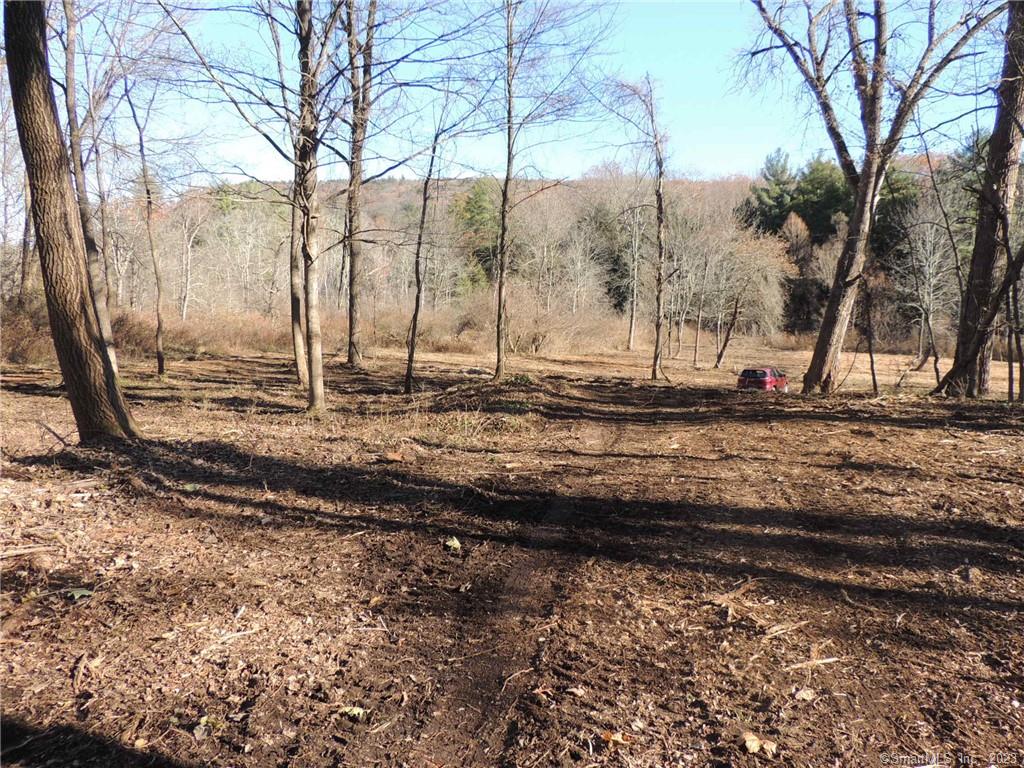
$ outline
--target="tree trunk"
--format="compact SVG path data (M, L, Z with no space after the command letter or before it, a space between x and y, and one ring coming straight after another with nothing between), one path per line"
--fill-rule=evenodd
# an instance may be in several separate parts
M738 319L740 295L735 296L733 310L729 322L727 326L724 340L718 352L714 367L717 369L720 368L725 356L727 348L732 337L732 334Z
M927 326L929 337L930 352L933 362L933 369L937 384L941 381L940 368L940 357L935 338L933 325L929 316Z
M65 103L68 121L68 131L72 171L87 258L90 290L103 343L113 368L117 371L117 360L107 302L107 285L103 271L102 258L98 248L94 228L94 215L88 199L82 151L81 131L77 114L75 69L76 59L77 18L74 0L62 0L67 23L65 54Z
M657 255L655 281L655 334L651 373L651 380L657 380L662 366L662 334L664 307L665 232L666 224L666 217L664 195L665 163L661 136L658 130L655 117L653 95L649 87L650 99L650 119L654 148L657 178L655 187L656 209L656 239Z
M634 232L632 236L631 261L630 272L631 276L630 293L629 326L627 344L627 351L633 351L635 344L635 336L638 294L639 248L638 237L635 232L639 224L634 225Z
M506 164L501 193L499 221L498 262L496 306L496 360L494 380L499 381L505 376L505 341L507 334L506 286L508 262L509 239L508 234L512 175L514 168L514 142L515 136L514 115L514 70L515 62L514 25L515 3L511 0L505 0L504 6L506 29L505 52L505 117L506 139L505 154Z
M148 247L154 272L155 294L156 331L155 338L158 376L163 376L166 370L164 348L163 297L163 288L162 271L156 251L153 230L154 192L145 151L144 129L130 92L131 90L126 80L125 85L125 97L137 131L145 201L145 221Z
M867 248L877 195L879 163L878 149L868 152L861 172L847 238L839 260L810 365L803 379L803 394L814 392L830 393L836 386L842 347L854 308L859 283L867 254Z
M1013 322L1015 344L1017 356L1018 368L1018 400L1024 404L1024 340L1021 339L1024 334L1024 326L1022 326L1019 297L1020 287L1019 281L1013 285L1011 292L1012 296Z
M31 199L31 193L29 181L26 174L24 185L24 215L21 250L20 278L17 305L20 309L24 309L27 305L33 282L33 263L34 259L33 248L31 244L32 230Z
M993 303L995 275L1002 252L1001 233L1004 217L1008 222L1012 214L1022 142L1020 122L1024 117L1024 5L1010 2L1002 76L997 90L998 100L994 129L990 139L984 178L979 197L979 208L974 243L964 299L961 304L954 368L962 371L949 378L945 387L945 392L974 398L987 390L988 368L991 357L991 330L987 332L980 346L971 341L979 333L981 322ZM973 346L979 349L974 355L969 355Z
M1005 298L1006 334L1006 356L1008 379L1007 398L1008 402L1013 403L1015 399L1015 392L1014 347L1013 343L1014 337L1014 328L1012 314L1012 309L1011 292L1007 292Z
M982 347L1001 309L1004 295L1012 290L1024 271L1024 245L1007 261L1006 270L995 291L991 304L979 323L977 332L973 336L961 362L955 363L933 390L933 394L950 393L949 382L963 376L982 352Z
M918 336L919 348L917 362L913 369L919 372L925 367L930 356L931 351L930 347L925 347L925 337L926 323L930 323L926 314L922 311L919 323L919 338Z
M309 380L308 364L304 339L303 314L304 269L302 253L302 242L301 214L297 199L297 192L299 181L299 174L296 168L291 195L291 222L289 258L290 306L291 334L297 381L303 389L308 388Z
M870 289L866 289L864 297L866 321L867 340L872 387L872 392L876 397L879 393L875 363L874 348L873 304L873 295Z
M179 303L180 319L184 322L187 318L191 291L193 243L192 236L188 236L187 225L183 230L183 245L181 270L182 274L181 278L182 282L180 299Z
M106 301L108 317L111 307L117 307L118 299L112 278L111 247L110 229L108 224L107 193L102 174L101 155L98 143L94 148L94 165L97 184L98 204L100 219L101 241L101 248L106 295Z
M705 296L707 278L709 270L709 258L705 255L703 274L698 296L698 304L695 322L695 331L693 351L693 365L695 369L698 365L699 357L699 346L703 316L703 311Z
M45 5L41 3L6 3L4 9L5 50L13 107L31 193L31 212L35 227L52 336L80 439L85 442L108 438L134 437L140 435L120 390L118 378L103 347L88 284L84 240L68 175L70 164L59 126L47 57Z
M316 109L316 101L319 84L313 57L314 38L312 12L312 0L297 0L296 9L299 42L300 84L300 107L296 165L298 175L296 195L301 213L301 245L305 276L306 343L308 362L308 412L315 413L321 411L325 404L322 357L322 341L319 313L319 286L317 272L318 268L319 246L317 239L319 211L317 152L319 141L319 126Z
M422 305L424 283L422 251L429 198L429 186L433 176L441 130L437 130L433 138L427 172L422 188L421 205L414 256L415 282L416 286L413 311L408 336L408 355L404 386L404 394L411 394L413 389L414 369L419 319Z
M339 312L346 311L347 314L348 298L348 247L347 212L343 220L342 246L339 250L340 254L338 269L339 269L338 286L336 301L336 307ZM346 341L346 351L347 349L347 339Z
M349 327L347 357L348 364L357 368L362 366L363 360L362 320L361 312L362 296L362 245L357 238L361 222L361 215L358 191L352 196L353 186L359 186L350 176L350 183L346 217L348 233L346 243L346 250L348 257L349 294L348 299L348 323ZM361 164L349 163L354 172L361 174Z
M347 363L357 368L363 365L363 352L360 308L363 278L361 230L361 192L363 180L363 156L371 107L373 64L373 41L375 22L376 0L370 0L367 7L366 37L361 46L358 40L356 0L347 0L347 14L350 94L352 103L352 123L349 162L349 185L347 194L346 223L349 264L349 333Z

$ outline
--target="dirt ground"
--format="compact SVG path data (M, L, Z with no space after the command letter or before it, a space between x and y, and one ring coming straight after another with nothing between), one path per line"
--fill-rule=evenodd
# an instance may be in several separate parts
M411 399L398 395L401 359L384 354L363 374L328 365L329 414L309 420L282 356L174 360L164 381L146 364L127 365L126 382L134 412L150 439L119 449L87 450L60 443L74 430L55 370L5 367L2 399L2 622L3 764L13 766L721 766L1024 765L1024 411L995 402L972 404L923 398L903 388L875 398L854 391L829 399L734 393L732 373L668 365L673 385L643 382L646 359L622 354L593 359L520 359L506 385L490 386L473 358L425 356L421 392ZM749 361L802 368L804 353L778 353ZM885 383L895 381L905 360L884 358ZM863 360L855 362L848 390L867 382ZM928 370L908 377L910 386L927 387Z

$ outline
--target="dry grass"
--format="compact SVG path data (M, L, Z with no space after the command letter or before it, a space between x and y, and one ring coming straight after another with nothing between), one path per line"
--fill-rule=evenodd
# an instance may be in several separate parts
M546 370L556 355L558 365L577 371L595 362L611 373L647 378L652 337L646 325L637 329L638 350L624 353L627 326L625 318L587 313L566 317L538 309L512 317L511 333L517 347L512 369L526 372ZM165 322L165 345L170 361L215 356L291 353L290 329L285 318L255 314L201 315L185 322L173 317ZM693 330L686 328L680 350L673 338L673 353L665 356L664 370L672 381L683 375L707 386L732 386L736 372L749 365L773 365L787 370L795 390L809 361L814 337L777 334L768 339L736 337L720 370L712 368L716 354L714 333L702 332L698 366L693 367ZM423 313L418 350L422 361L457 359L470 368L488 369L493 363L493 325L486 311L487 296L481 296L479 302ZM55 362L44 305L39 304L27 312L5 309L2 321L2 356L3 362L39 365ZM877 353L875 366L881 392L928 392L936 382L931 360L921 371L911 370L913 353ZM124 311L114 317L114 332L120 357L143 361L155 355L155 318L151 315ZM385 309L371 315L368 336L371 347L367 354L385 359L404 354L408 317L403 309ZM844 355L839 378L843 391L869 391L871 387L869 357L854 336ZM328 312L323 317L324 351L328 357L344 352L345 315ZM992 398L1004 398L1007 382L1006 364L997 359L992 365ZM940 359L940 371L945 372L951 361L948 357Z

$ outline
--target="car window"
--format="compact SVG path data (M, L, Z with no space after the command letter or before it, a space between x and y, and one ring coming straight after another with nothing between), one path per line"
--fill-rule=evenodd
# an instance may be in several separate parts
M765 378L766 374L764 370L746 369L741 373L741 377L748 378Z

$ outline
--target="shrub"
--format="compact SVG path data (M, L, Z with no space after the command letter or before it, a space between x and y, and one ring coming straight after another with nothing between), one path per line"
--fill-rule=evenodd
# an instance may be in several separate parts
M54 349L50 335L45 303L39 299L22 308L16 308L13 304L0 312L0 357L5 362L36 365L53 363L56 359Z

